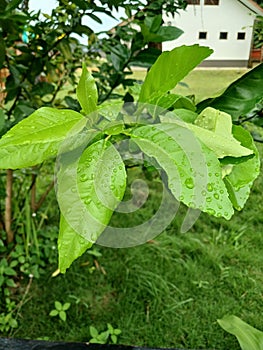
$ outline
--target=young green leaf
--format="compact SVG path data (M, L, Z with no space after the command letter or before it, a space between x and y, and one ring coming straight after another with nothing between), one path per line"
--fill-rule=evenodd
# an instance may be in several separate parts
M86 66L83 62L82 68L82 72L79 83L77 87L77 97L80 104L85 114L88 115L95 111L96 111L97 107L98 97L98 93L95 81L93 77L89 71L88 71Z
M17 124L0 139L0 168L5 169L11 169L22 168L36 165L51 157L56 156L60 145L72 128L77 126L80 121L85 121L85 118L80 114L74 111L66 110L60 110L47 107L43 107L36 111L28 117ZM79 126L83 129L83 124ZM79 132L78 128L76 128L76 132Z
M229 315L231 316L226 316L218 321L219 325L226 331L236 336L238 340L242 350L263 350L263 332L256 329L243 321L239 318L233 315Z
M69 225L63 215L61 213L60 222L60 227L58 239L59 263L59 268L62 273L65 273L67 268L71 265L73 261L83 254L86 250L92 247L93 243L92 243L81 236Z
M253 69L249 71L240 78L232 83L220 96L200 102L197 106L199 112L205 108L209 106L218 109L227 113L231 115L234 120L238 120L240 116L244 116L254 108L257 102L259 102L263 95L263 62Z
M212 215L225 217L228 220L233 214L233 208L228 196L227 191L221 177L221 169L220 164L215 154L196 138L194 134L189 130L181 125L166 123L168 124L157 124L153 126L145 126L135 129L132 134L132 139L141 149L145 154L156 159L159 164L165 171L168 177L168 185L175 198L192 208L197 208Z
M53 317L54 317L58 315L59 313L59 311L57 310L53 310L48 314Z
M63 310L62 309L59 313L59 316L61 320L65 322L66 320L66 312Z
M203 143L209 148L214 151L218 158L223 158L227 156L237 157L241 157L246 156L253 154L253 152L250 148L243 147L239 141L233 137L232 132L232 121L230 115L212 108L208 107L199 115L195 121L195 125L189 123L188 126Z
M139 97L139 102L143 102L154 103L155 99L174 88L177 84L180 81L203 60L211 54L213 50L206 47L202 47L198 45L191 46L184 46L178 47L168 52L163 52L158 58L149 71L143 84Z
M254 180L258 177L260 170L260 158L259 153L249 132L240 126L233 125L233 134L238 141L245 147L252 150L255 156L240 163L232 164L232 168L230 174L224 177L224 181L226 185L231 200L235 209L240 210L243 208L249 196L251 187L252 187ZM229 161L231 165L231 158Z
M99 334L97 330L94 326L90 326L89 328L90 334L92 338L97 338L97 337Z
M67 302L67 304L66 302L63 306L63 310L65 311L69 309L71 305L71 304Z
M56 310L61 311L63 309L62 306L61 302L57 301L55 301L55 306Z

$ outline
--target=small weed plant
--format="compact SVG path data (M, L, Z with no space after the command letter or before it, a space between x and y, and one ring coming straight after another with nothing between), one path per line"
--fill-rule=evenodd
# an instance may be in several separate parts
M117 328L116 329L112 327L112 325L108 323L107 326L107 330L103 331L104 332L99 332L94 326L90 326L89 328L90 334L92 338L88 341L91 343L104 344L111 343L116 344L118 340L118 336L121 334L121 330Z
M67 316L67 315L66 311L70 308L71 304L72 303L67 302L63 304L61 302L57 301L54 302L55 308L56 309L51 310L49 314L52 317L59 317L62 321L66 322Z

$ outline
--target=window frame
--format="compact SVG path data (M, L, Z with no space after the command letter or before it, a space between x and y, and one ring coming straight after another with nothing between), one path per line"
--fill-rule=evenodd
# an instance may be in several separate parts
M219 6L219 0L204 0L204 5L207 6ZM215 2L217 3L212 3Z
M219 35L219 40L228 40L228 32L220 32Z
M186 0L187 4L190 5L200 5L200 0Z
M206 31L199 31L198 35L198 39L201 40L207 40L207 38L208 32ZM201 36L203 35L206 36L202 38Z
M246 32L238 32L237 35L237 40L245 40L246 38Z

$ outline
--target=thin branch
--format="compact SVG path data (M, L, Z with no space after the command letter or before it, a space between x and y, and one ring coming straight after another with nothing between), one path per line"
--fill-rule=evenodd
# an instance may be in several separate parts
M44 201L48 195L51 190L53 189L54 185L54 179L50 184L46 190L42 195L38 202L35 205L35 212L39 210L39 209L42 205Z

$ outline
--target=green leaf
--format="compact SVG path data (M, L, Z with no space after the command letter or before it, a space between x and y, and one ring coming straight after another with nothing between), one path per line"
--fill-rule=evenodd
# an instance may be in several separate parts
M97 338L98 334L99 334L97 330L94 326L90 326L89 328L90 334L92 338Z
M15 318L11 318L9 321L9 325L13 328L17 328L18 327L18 323L16 319Z
M59 311L57 310L53 310L48 314L53 317L58 315Z
M55 307L57 311L61 311L63 308L61 302L57 301L55 301Z
M262 99L263 93L263 62L234 82L219 96L212 99L207 100L200 102L197 106L199 112L208 106L215 108L230 114L235 121L239 119L240 116L244 116L253 109L258 102Z
M229 315L231 316L226 316L218 321L219 325L227 332L236 336L238 340L242 350L263 350L263 332L256 329L243 321L239 318L233 315Z
M172 107L176 109L183 109L188 110L195 111L195 106L193 102L188 98L180 95L169 93L168 93L161 96L157 99L154 101L156 105L163 108L164 109L168 109Z
M98 106L98 110L100 114L101 115L109 121L113 121L116 120L123 107L123 101L116 100L112 100L110 101L106 101L102 103L102 104Z
M67 162L64 169L61 165L57 195L60 205L63 205L62 213L66 213L65 218L61 217L60 231L59 236L59 268L63 272L69 267L71 263L96 241L99 236L104 230L109 222L113 212L121 200L124 194L126 186L126 174L125 167L120 155L112 144L104 140L100 140L89 146L82 154L77 164L70 166ZM77 172L74 186L72 184L72 174L77 166ZM71 248L74 241L75 249Z
M192 208L199 209L212 215L229 219L233 214L233 209L224 183L222 179L220 163L214 153L206 147L203 143L199 141L191 131L181 125L173 123L167 123L150 126L145 126L135 129L132 134L132 139L141 149L147 155L154 158L164 170L168 177L168 185L175 198Z
M97 337L98 341L102 343L102 344L106 344L109 337L109 331L103 331L105 332L101 332Z
M115 344L117 343L117 336L115 334L111 334L111 339L114 345Z
M176 27L169 26L165 27L165 26L160 27L158 31L156 32L151 31L145 24L140 24L143 37L146 43L147 42L163 42L177 39L179 37L183 34L182 30Z
M63 306L63 310L65 311L69 309L71 305L70 303L65 303Z
M82 72L79 83L77 87L77 97L80 104L85 114L88 115L95 111L96 111L97 107L98 97L98 93L95 81L93 77L89 71L88 71L85 63L83 63L82 70Z
M174 88L177 84L180 81L203 60L210 55L214 51L206 47L202 47L198 45L194 45L192 46L184 46L178 47L169 52L163 52L158 58L147 75L142 87L139 98L139 102L148 102L148 103Z
M66 320L66 316L67 318L66 314L67 313L63 310L59 312L59 316L61 320L65 322Z
M233 134L237 140L239 140L243 146L252 150L255 155L253 158L247 159L241 163L232 164L232 168L230 174L224 177L224 181L228 190L230 199L232 202L235 209L240 210L243 208L249 196L251 187L252 187L254 181L258 176L260 172L260 158L259 153L249 132L240 126L233 126ZM231 159L229 159L230 165L231 163Z
M15 276L16 275L16 271L10 267L6 267L4 271L4 274L10 276Z
M151 16L146 16L145 20L144 21L145 24L150 31L155 33L156 32L158 31L162 23L162 15L160 14L161 15Z
M93 243L92 243L81 236L69 225L61 213L60 222L60 227L58 240L59 262L59 268L61 273L65 273L67 268L69 268L73 261L79 257L88 249L92 247Z
M53 108L43 107L36 111L28 117L17 124L0 139L0 168L5 169L11 169L22 168L36 165L49 158L56 156L60 145L72 128L77 126L76 133L83 128L86 123L85 118L80 114L74 111L66 110L58 110ZM82 121L84 123L78 123Z
M32 95L40 95L38 96L42 97L48 94L52 94L53 93L55 89L54 85L51 84L47 82L40 82L34 86L34 90L32 91Z
M129 67L134 66L144 67L148 68L152 66L160 55L161 53L161 51L155 48L150 48L152 47L141 50L140 50L136 56L130 59L129 63Z
M16 283L11 279L7 279L6 284L8 287L15 288L17 287Z
M214 151L218 158L223 158L227 156L237 157L241 157L246 156L253 154L253 151L250 149L242 146L240 142L232 136L232 123L231 116L226 113L214 109L210 107L208 107L199 115L195 121L195 125L189 123L188 126L203 143L209 148Z
M111 324L107 323L107 326L110 334L113 334L114 330L114 329Z
M182 109L175 109L171 112L169 112L164 115L165 116L160 116L160 119L162 123L169 123L178 122L178 120L181 120L187 123L194 123L194 122L198 115L194 112L190 110Z
M8 4L5 10L6 10L6 12L10 11L18 7L19 4L22 3L23 0L11 0Z

